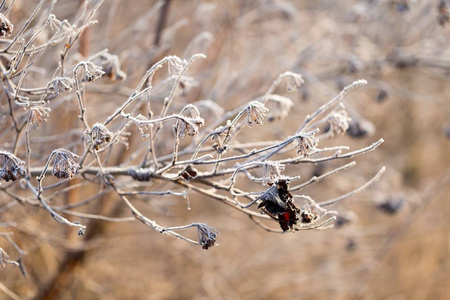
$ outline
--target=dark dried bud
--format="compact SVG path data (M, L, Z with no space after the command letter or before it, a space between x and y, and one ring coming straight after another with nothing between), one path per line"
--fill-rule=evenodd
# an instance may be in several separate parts
M189 181L196 178L194 177L197 177L198 173L197 169L196 169L191 165L187 165L184 170L179 173L179 177L180 175L184 180Z
M222 154L226 152L229 148L229 146L227 145L223 145L223 146L218 143L214 143L212 146L212 147L218 154Z
M150 181L152 175L149 169L145 169L141 168L137 169L135 168L131 168L128 170L128 174L135 180L140 181Z
M294 225L296 225L299 220L298 214L300 213L300 209L292 202L293 197L288 188L288 183L286 179L281 179L275 184L274 184L262 194L258 199L262 201L258 206L262 211L267 214L272 218L278 221L281 228L284 232L290 230L294 230Z
M383 102L388 96L388 91L385 89L379 89L376 96L376 101L379 102Z
M345 226L356 221L357 217L356 214L350 211L345 211L347 212L341 212L336 216L336 220L334 224L336 228L340 228Z
M446 137L450 139L450 124L447 124L444 129L444 133Z
M385 213L388 214L392 215L398 213L403 206L405 199L401 196L390 196L383 201L379 203L378 204L378 208Z
M318 219L318 215L317 212L315 212L309 209L302 209L300 213L301 222L305 224L309 224Z
M366 120L360 119L361 120L353 119L349 122L349 127L347 131L347 134L355 138L361 138L372 135L374 133L375 129L374 125L370 122Z
M438 22L441 26L445 26L446 23L450 22L450 10L446 0L441 0L438 6Z

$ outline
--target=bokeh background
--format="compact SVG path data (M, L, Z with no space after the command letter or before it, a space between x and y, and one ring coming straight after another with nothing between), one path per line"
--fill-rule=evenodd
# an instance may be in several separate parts
M10 266L0 272L0 282L21 298L50 299L412 299L450 299L450 98L450 25L438 8L439 0L409 0L223 1L168 0L164 1L106 0L93 18L100 22L87 30L71 55L89 56L105 48L119 56L127 79L120 83L104 80L87 89L88 118L102 120L124 101L148 68L167 54L187 58L196 53L206 53L207 59L193 65L189 72L199 83L179 99L182 104L210 98L228 111L264 94L280 73L291 71L302 74L306 81L297 94L291 95L295 105L287 119L266 124L243 134L242 140L276 140L295 132L304 118L354 80L365 78L369 84L350 93L344 100L352 116L368 133L360 137L347 135L333 141L333 145L350 145L351 149L363 148L382 137L386 142L376 150L355 159L357 166L337 176L311 186L301 192L319 201L336 197L363 184L385 165L387 169L381 180L364 192L332 207L353 222L328 230L278 234L269 233L257 226L246 216L214 200L189 192L192 210L186 210L186 202L178 197L154 197L135 202L142 212L166 226L203 222L219 230L218 246L205 251L199 247L159 234L138 222L116 223L92 222L93 231L82 242L73 231L54 222L46 212L36 208L17 205L0 216L4 222L21 219L19 228L13 229L16 242L29 253L24 258L29 277L24 278L19 270ZM65 133L77 122L77 104L75 98L58 111L59 128L44 125L39 129L49 133ZM297 165L286 170L305 179L341 165L333 162L319 165ZM57 18L73 21L80 7L80 1L59 0L54 8ZM18 26L31 13L38 1L16 1L10 14L11 21ZM41 59L40 66L51 69L56 67L59 47ZM106 213L114 210L117 199L101 198ZM123 207L114 211L115 216L131 216L129 210ZM2 240L0 244L14 259L14 250ZM143 141L138 137L130 140L131 149ZM0 198L2 206L10 201L3 193ZM168 91L155 91L155 99Z

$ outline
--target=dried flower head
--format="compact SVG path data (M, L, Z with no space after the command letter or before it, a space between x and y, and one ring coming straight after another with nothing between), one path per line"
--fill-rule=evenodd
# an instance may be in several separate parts
M51 111L51 108L47 107L39 106L38 106L31 107L30 111L31 115L31 122L39 126L40 125L46 121L49 116L49 112Z
M296 92L301 85L302 83L303 85L304 81L301 75L296 73L289 72L289 78L287 82L287 92Z
M176 56L171 56L167 58L169 58L168 69L169 74L174 75L179 75L186 66L188 62L187 61Z
M336 134L344 134L347 130L349 127L349 123L351 119L346 111L342 109L343 110L333 112L329 114L327 119L329 126L329 131L333 136Z
M287 116L294 105L293 101L290 98L284 97L277 95L271 95L266 99L269 101L273 102L274 104L272 107L271 105L270 114L268 117L268 121L273 121L277 119L282 119L286 117Z
M0 249L0 270L5 268L5 262L8 262L9 260L9 256L1 247Z
M90 134L92 142L92 146L94 150L99 150L101 144L103 144L111 142L113 135L103 124L99 123L95 123L92 128L90 132Z
M191 137L195 136L199 134L199 127L204 126L204 119L200 117L199 110L193 105L189 104L184 107L180 115L184 116L184 118L179 118L175 127L176 131L179 138L183 138L187 136L191 136Z
M56 95L58 95L63 92L70 92L72 89L74 85L74 81L72 78L66 77L57 77L48 83L48 92L52 92Z
M234 130L234 128L230 120L228 120L226 125L222 126L220 126L214 130L211 134L211 139L217 141L217 142L212 145L213 149L219 154L225 153L228 150L229 146L224 144L224 138L230 133Z
M100 60L100 64L106 75L112 79L114 81L118 80L120 81L126 79L127 76L125 72L121 70L120 63L118 56L106 52L101 54L99 58Z
M26 172L25 173L24 162L13 154L9 152L3 151L0 150L0 178L6 181L11 181L9 180L15 181L19 178L25 176Z
M50 28L53 30L61 30L66 33L72 32L74 31L74 27L66 20L61 21L57 19L55 15L54 14L50 14L48 19L50 24Z
M300 228L308 229L315 228L326 229L334 226L334 224L328 224L332 221L336 219L337 211L328 211L317 204L314 200L307 196L299 196L304 199L306 203L301 209L299 214L300 220L303 225L300 226ZM325 218L327 220L323 221L317 225L317 223Z
M75 75L80 77L82 82L93 82L97 79L103 77L101 76L105 73L100 66L98 66L91 62L87 61L83 61L79 63L76 66L74 71Z
M267 185L272 184L278 181L282 176L281 177L281 172L285 170L285 165L281 164L277 162L269 161L268 161L263 164L263 179L262 183L263 185Z
M269 111L261 102L255 101L251 101L246 107L245 109L247 113L247 123L250 128L255 122L258 125L263 123L264 118Z
M57 149L53 151L54 157L54 163L52 173L55 177L62 179L73 178L80 167L79 164L74 160L80 157L75 154L65 149Z
M320 130L317 129L309 132L301 132L296 140L297 143L295 147L297 148L297 155L305 157L307 157L309 153L311 150L315 150L318 145L319 139L315 138L315 134Z
M142 123L138 124L136 123L137 128L140 133L142 138L144 139L150 136L150 128L154 125L147 123ZM144 116L141 114L139 114L136 118L137 120L145 122L149 120Z
M196 228L197 226L198 234L198 243L203 246L201 247L206 250L211 247L215 245L217 236L219 233L216 229L205 224L201 223L195 223Z
M11 36L14 29L14 26L4 15L0 13L0 37L2 38Z

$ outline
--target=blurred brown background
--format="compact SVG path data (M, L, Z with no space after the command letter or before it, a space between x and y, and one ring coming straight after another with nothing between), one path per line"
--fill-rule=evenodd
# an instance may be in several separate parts
M139 222L95 224L96 231L79 252L79 241L69 235L42 210L17 205L7 213L22 216L24 232L17 233L18 244L29 253L24 258L29 273L27 279L13 266L0 271L0 281L22 298L85 299L439 299L450 299L450 198L450 80L450 23L439 25L438 1L377 0L257 1L127 1L109 0L104 2L95 16L99 23L89 29L78 50L88 56L105 48L119 56L128 79L120 85L134 88L149 66L168 54L187 58L196 53L204 53L208 58L193 66L189 71L200 83L182 98L186 103L211 98L228 111L263 94L280 73L290 70L304 75L305 83L293 99L296 105L288 118L248 133L247 139L280 139L295 132L306 116L354 80L364 78L369 84L350 93L345 99L355 118L373 123L376 132L363 138L341 137L334 144L350 145L352 150L364 147L382 137L386 142L375 151L355 159L357 166L343 174L312 186L302 192L319 201L339 196L364 183L383 165L388 168L380 181L370 189L333 207L344 215L354 211L358 219L346 226L323 231L306 231L281 235L269 233L258 227L244 215L210 199L189 192L192 210L187 212L185 201L173 197L152 198L136 204L142 212L166 226L203 222L219 230L218 246L206 251L185 242L162 236ZM93 88L87 95L89 119L104 118L125 100L121 92L104 95ZM55 13L59 19L72 19L79 8L79 0L57 2ZM17 1L10 19L17 25L34 9L36 1ZM304 165L289 167L288 172L307 179L315 172L323 172L339 165L325 164L321 167ZM54 69L56 51L43 59L41 65ZM60 111L72 116L78 110L75 101ZM131 216L130 212L124 208L119 216ZM13 258L14 250L1 244ZM131 143L141 143L139 137Z

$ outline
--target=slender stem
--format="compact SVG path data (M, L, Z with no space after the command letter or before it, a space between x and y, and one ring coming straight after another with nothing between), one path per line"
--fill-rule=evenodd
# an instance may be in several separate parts
M371 179L363 185L341 196L325 201L317 203L320 207L331 205L341 201L345 199L355 195L360 192L366 189L372 185L379 180L381 176L385 171L386 167L382 167L372 179Z

